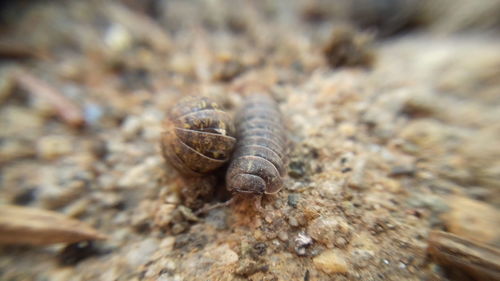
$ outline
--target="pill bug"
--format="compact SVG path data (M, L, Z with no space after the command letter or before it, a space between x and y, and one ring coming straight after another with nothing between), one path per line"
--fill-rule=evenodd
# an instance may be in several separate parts
M276 102L268 96L264 95L257 95L246 98L237 118L237 142L235 151L226 174L226 182L228 190L232 192L259 194L272 194L278 192L282 187L283 183L282 178L285 174L286 141L285 132Z
M164 124L166 130L162 133L161 142L161 146L163 155L176 169L185 174L192 175L200 175L208 173L220 167L230 159L236 140L234 136L235 130L233 121L230 115L220 109L218 105L207 97L187 97L178 102L171 110Z

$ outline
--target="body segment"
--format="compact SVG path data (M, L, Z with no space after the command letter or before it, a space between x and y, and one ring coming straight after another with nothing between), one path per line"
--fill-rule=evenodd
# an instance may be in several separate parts
M283 186L282 178L285 173L286 138L279 111L276 102L266 95L256 95L246 99L241 109L237 118L237 136L238 140L233 158L226 174L226 182L228 190L234 192L258 194L270 194L278 192Z
M218 168L230 159L231 153L235 145L236 141L234 137L235 128L231 118L228 114L220 109L216 103L205 97L189 97L182 100L173 107L165 123L165 130L162 135L161 144L163 155L176 169L185 174L192 175L200 175L208 173Z

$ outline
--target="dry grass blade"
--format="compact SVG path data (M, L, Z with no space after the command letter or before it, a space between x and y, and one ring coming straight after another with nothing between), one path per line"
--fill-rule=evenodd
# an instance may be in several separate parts
M0 41L0 57L6 58L17 59L23 59L32 58L43 59L49 56L43 50L33 47L28 44L19 41L11 40L6 40L2 38Z
M466 275L470 277L463 280L500 280L500 251L497 249L484 244L471 241L449 233L438 231L432 231L429 237L429 244L428 251L434 258L440 264L447 267L453 271L460 272L456 275L464 279Z
M71 243L88 240L99 240L104 239L107 237L96 230L83 222L69 218L61 214L54 212L40 209L11 206L0 206L0 244L20 244L45 245L59 243Z
M20 71L15 73L14 77L21 87L31 93L44 99L50 103L65 122L73 126L81 126L84 122L83 114L81 109L56 89L52 87L44 81L25 71Z
M136 36L146 41L150 42L157 51L168 51L171 45L170 39L167 33L153 20L145 15L132 11L120 4L116 3L108 3L105 5L106 9L106 14L113 20L123 25Z

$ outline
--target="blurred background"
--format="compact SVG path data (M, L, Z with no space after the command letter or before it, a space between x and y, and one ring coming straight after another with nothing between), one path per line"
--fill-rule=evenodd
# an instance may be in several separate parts
M0 205L45 209L86 224L80 234L85 243L63 240L47 247L18 245L37 243L2 238L0 250L0 280L201 280L292 280L394 280L458 280L456 278L498 278L499 263L486 264L498 255L500 214L500 0L279 0L273 1L171 0L117 1L1 1L0 6ZM158 143L168 109L185 94L211 96L233 115L244 97L256 91L266 91L279 102L291 144L287 185L262 216L237 207L233 210L215 210L201 220L191 212L210 200L186 187L182 177L163 161ZM429 233L435 229L481 245L465 249L465 261L446 254L454 250L446 236L428 240ZM460 267L471 260L481 260L479 265L464 275ZM4 222L7 212L0 210L0 229L11 227L12 222ZM53 222L44 225L47 235L58 235ZM106 241L87 242L101 237L106 234ZM225 188L219 180L212 188ZM428 257L428 247L437 249Z

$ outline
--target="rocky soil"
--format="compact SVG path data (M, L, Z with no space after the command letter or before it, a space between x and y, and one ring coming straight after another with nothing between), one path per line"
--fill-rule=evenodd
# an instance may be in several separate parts
M443 230L468 239L500 247L500 193L500 42L495 23L476 15L460 15L472 21L450 16L439 21L428 6L416 9L414 1L393 1L409 7L387 15L374 8L355 20L342 17L345 5L327 5L322 1L265 1L258 4L248 1L147 1L143 3L84 1L33 1L3 8L0 49L0 203L53 210L89 224L107 236L107 240L45 246L3 245L0 249L0 279L9 280L450 280L447 270L427 255L428 235L433 230ZM264 90L279 102L290 144L286 186L276 195L264 197L262 213L254 208L254 197L240 197L235 203L198 216L193 213L198 208L225 200L223 171L197 181L184 177L163 160L159 145L162 123L171 105L185 95L205 95L217 100L234 115L244 96ZM346 22L357 23L360 18L373 20L359 29L345 26ZM217 196L207 199L199 190L215 187ZM498 1L487 1L491 10L500 11ZM338 29L348 33L342 41Z

